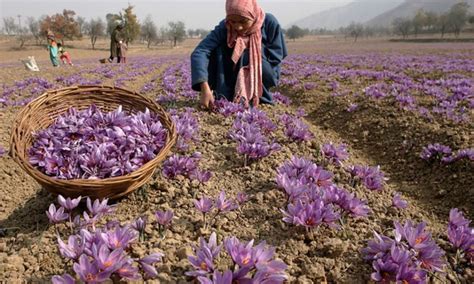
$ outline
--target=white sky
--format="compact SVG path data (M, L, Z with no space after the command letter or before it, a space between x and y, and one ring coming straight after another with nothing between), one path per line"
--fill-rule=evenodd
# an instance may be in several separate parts
M118 13L130 3L135 6L134 10L140 20L143 20L147 15L151 15L157 25L160 26L166 25L170 21L180 20L186 23L186 28L199 28L210 29L214 27L219 21L225 17L225 0L129 0L48 0L0 0L0 18L13 16L18 20L17 15L22 15L20 19L24 24L26 17L31 16L37 18L42 15L49 15L61 12L64 9L74 10L77 15L87 18L85 19L100 17L104 19L107 13ZM260 0L259 3L265 11L274 14L277 18L282 26L287 26L293 22L311 14L335 7L342 6L355 0ZM3 19L0 24L3 27Z

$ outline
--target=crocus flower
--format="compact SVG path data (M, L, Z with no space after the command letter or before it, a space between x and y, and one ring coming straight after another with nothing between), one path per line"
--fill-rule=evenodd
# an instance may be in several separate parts
M212 275L212 279L209 278L204 276L200 276L196 279L202 284L232 284L233 279L233 275L232 271L228 270L222 273L217 270L216 269Z
M136 219L135 220L132 224L132 228L133 228L139 232L139 233L143 233L145 230L147 223L147 216L143 216Z
M218 210L223 213L227 212L232 211L238 208L238 203L237 205L234 201L227 199L226 200L226 196L225 191L222 190L215 202L215 205Z
M248 201L248 195L244 192L238 192L236 196L236 199L239 205L241 205Z
M74 263L73 267L74 271L78 274L81 280L87 283L101 283L109 279L111 275L112 271L100 271L97 265L96 261L90 261L88 256L83 254L79 259L79 263Z
M53 276L51 280L53 284L75 284L76 281L75 280L72 276L66 273L67 274L60 275L62 276L57 275Z
M100 234L102 241L108 245L109 249L114 250L119 248L126 249L130 244L136 240L138 236L137 232L133 229L127 226L123 227L117 227L113 230L107 231Z
M167 227L171 224L174 214L172 210L162 211L159 210L155 212L156 221L162 226Z
M163 254L159 253L155 253L139 260L139 263L141 267L145 273L145 279L150 279L155 278L159 275L156 269L153 265L153 264L162 260Z
M64 257L74 260L77 260L82 253L83 253L85 246L85 241L82 237L75 235L73 235L69 236L68 240L68 244L65 244L62 240L58 234L57 238L60 254Z
M122 265L121 267L117 269L115 273L117 273L122 279L127 280L134 281L132 280L137 280L141 279L138 268L132 265L133 261L131 258L128 258Z
M126 258L124 254L124 250L121 248L115 249L111 251L106 244L102 244L97 250L97 246L93 246L92 253L98 267L102 271L109 271L113 272L122 266L125 262Z
M73 199L69 198L69 197L65 199L62 195L58 195L58 203L67 210L70 211L71 211L78 206L78 205L81 200L81 196L80 196L77 198Z
M396 192L392 200L392 206L393 206L399 209L403 209L407 208L408 204L408 202L404 200L402 200L400 194Z
M61 207L58 209L57 210L54 204L51 204L48 211L46 211L46 215L47 215L49 220L51 224L55 224L60 223L65 220L69 218L69 214L64 212L64 208L62 207Z
M194 271L187 272L186 275L198 277L199 276L204 276L210 272L214 271L214 259L219 255L222 245L218 246L217 245L215 232L213 232L210 237L207 243L203 237L199 237L200 246L194 246L193 249L195 255L188 256L188 259L191 264L196 270Z
M203 197L199 200L195 200L194 203L195 206L199 211L203 213L207 213L211 211L213 207L213 201L210 199L206 197Z
M91 203L91 199L88 197L86 201L87 207L90 213L94 216L112 213L114 208L113 207L108 205L108 199L106 198L101 201L97 200L99 199L94 200L93 204Z

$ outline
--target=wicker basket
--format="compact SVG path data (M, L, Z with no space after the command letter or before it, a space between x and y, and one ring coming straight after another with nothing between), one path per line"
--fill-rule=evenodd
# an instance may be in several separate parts
M47 190L55 194L71 197L86 196L93 198L106 198L115 199L131 193L149 180L160 163L170 152L171 148L176 143L176 130L170 116L155 102L137 93L121 88L105 86L75 86L47 92L28 104L17 116L13 126L10 144L10 155L22 168ZM30 164L28 158L28 150L33 142L33 131L44 129L51 125L56 118L71 107L81 110L88 108L93 103L104 112L114 111L121 104L124 110L133 113L144 111L146 107L153 113L157 114L162 124L168 131L168 137L165 145L155 158L128 175L98 180L79 179L69 180L55 179L44 174Z

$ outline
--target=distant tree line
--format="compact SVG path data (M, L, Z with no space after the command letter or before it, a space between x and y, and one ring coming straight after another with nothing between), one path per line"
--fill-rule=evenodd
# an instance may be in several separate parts
M393 21L394 32L406 39L409 35L413 35L416 37L420 34L429 34L440 33L442 38L448 33L452 33L457 37L460 35L463 29L468 23L473 24L474 22L474 15L469 15L469 5L463 1L452 6L449 11L441 14L439 14L421 9L417 11L416 15L412 18L398 18Z
M74 11L65 9L62 13L51 15L42 16L37 19L33 17L28 17L23 25L19 18L18 23L14 17L7 17L3 18L3 26L2 33L10 36L14 36L18 42L20 48L23 48L26 42L33 41L38 45L44 44L48 33L53 33L58 40L64 43L64 41L79 39L87 36L90 40L91 46L94 50L98 39L103 37L110 36L119 21L125 23L125 27L123 33L125 40L129 43L137 41L147 45L148 49L153 45L165 44L168 42L174 47L188 37L193 38L203 38L210 32L203 29L190 29L186 30L185 23L181 21L169 22L165 27L159 27L155 24L151 15L149 15L140 23L136 15L133 10L134 6L130 5L117 14L110 13L105 16L105 21L101 18L92 18L88 20L82 17L76 15Z
M394 35L400 35L406 38L411 35L417 36L421 34L431 34L440 33L442 38L446 33L453 33L457 38L467 24L474 24L474 15L469 15L469 5L463 1L452 6L449 11L439 14L430 11L418 10L414 17L410 18L396 18L393 22L391 27L376 27L364 25L360 23L353 22L346 27L342 27L336 30L331 30L322 28L310 30L301 28L295 25L284 31L287 38L293 40L309 35L343 35L345 39L351 38L355 41L363 37L368 37Z

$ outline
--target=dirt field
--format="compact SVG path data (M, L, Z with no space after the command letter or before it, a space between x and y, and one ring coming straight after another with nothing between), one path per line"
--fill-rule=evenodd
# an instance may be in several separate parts
M453 264L453 253L446 234L449 210L458 207L471 221L474 216L474 161L464 160L448 165L426 163L418 156L423 147L432 143L443 143L455 149L474 148L473 107L467 109L467 122L454 122L436 114L430 121L409 110L402 110L391 100L371 100L359 94L372 82L368 79L339 80L341 95L335 95L326 79L334 79L328 71L317 71L309 77L299 78L296 85L282 85L278 91L292 99L291 105L262 106L263 110L277 123L279 115L285 112L294 113L298 107L303 107L308 115L305 121L316 138L304 143L289 142L280 128L273 136L282 146L281 150L244 168L235 150L235 144L227 136L233 119L196 110L199 119L201 140L191 150L203 153L201 165L214 174L212 180L204 186L186 179L166 180L159 169L147 186L116 202L118 211L112 216L123 224L145 214L152 220L155 210L173 209L175 216L174 224L163 241L153 226L147 227L147 240L133 245L134 257L140 257L156 251L165 253L163 263L158 265L159 283L187 283L193 281L183 273L191 269L186 256L192 253L190 243L196 243L200 236L208 237L211 231L216 231L220 239L233 235L242 240L265 240L276 249L276 256L287 264L288 283L365 283L370 280L371 264L364 261L360 252L373 237L373 231L390 235L394 220L425 221L437 244L447 251L445 273L429 279L434 283L474 283L472 263ZM20 51L11 50L14 43L4 38L0 45L0 77L3 92L15 87L15 83L32 78L42 78L50 84L37 83L11 91L11 104L0 105L0 146L8 150L12 123L22 105L40 94L42 90L63 87L69 79L95 81L101 84L115 84L119 81L126 88L140 92L146 83L157 82L157 87L145 95L155 97L160 93L160 76L166 67L187 60L197 40L186 41L180 48L156 47L149 50L141 46L132 46L129 52L129 63L125 66L99 64L98 59L108 57L107 41L100 42L97 50L88 49L88 41L72 42L70 50L75 66L51 67L46 49L30 46ZM56 198L44 190L6 154L0 160L0 282L49 282L53 274L73 273L71 262L66 262L58 253L55 228L49 224L45 213ZM384 39L353 41L333 38L307 38L288 43L289 54L309 56L307 61L295 58L303 67L314 66L323 70L336 66L350 70L389 71L398 74L410 74L414 80L432 76L443 79L453 72L470 82L470 99L474 96L474 70L457 70L464 66L474 66L474 51L471 43L434 43L424 44L389 42ZM334 174L334 181L367 202L372 212L367 218L349 219L344 230L321 229L310 235L282 221L283 215L280 210L285 204L285 194L275 184L276 169L293 155L308 157ZM383 191L373 192L360 185L353 187L349 184L350 175L341 168L328 164L319 153L321 144L331 142L348 144L350 156L347 165L380 165L388 180ZM201 216L194 208L193 199L204 195L216 196L222 188L232 197L242 190L251 198L240 211L232 212L219 219L213 230L201 230ZM390 62L399 57L432 64L436 58L455 66L453 71L442 71L423 74L421 69L412 74L392 67ZM34 55L41 69L39 73L28 72L17 59ZM407 209L398 210L391 206L394 192L400 192L409 205ZM181 99L178 107L196 107L197 102ZM358 111L346 111L349 103L358 103ZM304 89L303 83L314 82L316 87ZM295 73L283 77L292 79ZM373 57L378 61L371 66ZM420 92L416 99L422 101ZM452 58L457 64L448 63Z

